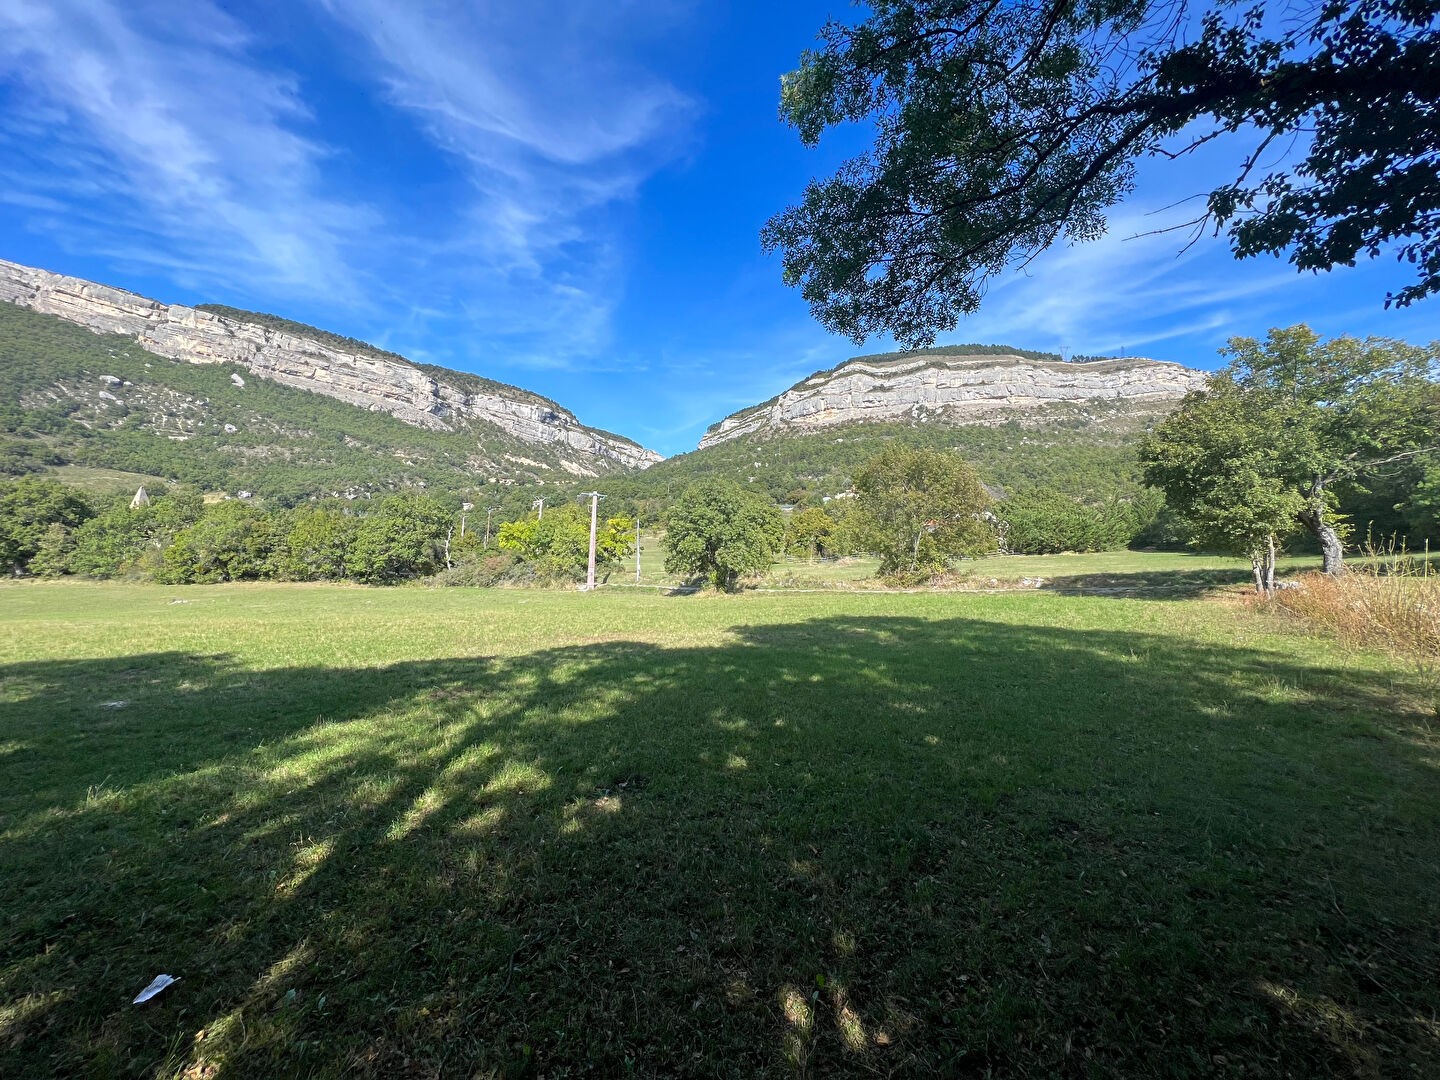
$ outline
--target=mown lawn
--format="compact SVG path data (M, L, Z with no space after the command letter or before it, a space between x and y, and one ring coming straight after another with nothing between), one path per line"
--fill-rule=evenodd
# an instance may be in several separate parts
M0 1077L181 1076L1440 1076L1440 797L1434 700L1384 657L1351 654L1232 600L1019 594L751 594L734 597L278 586L162 588L61 583L0 586ZM182 980L143 1008L128 1001L160 971Z

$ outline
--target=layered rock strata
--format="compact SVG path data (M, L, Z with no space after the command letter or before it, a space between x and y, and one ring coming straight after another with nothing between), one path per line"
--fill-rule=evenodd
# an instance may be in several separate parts
M628 468L645 468L662 456L627 440L583 426L572 413L517 390L513 397L500 392L466 392L409 364L334 348L305 337L181 305L167 305L121 289L0 260L0 300L66 319L95 331L133 336L144 349L163 357L195 363L231 363L261 378L335 398L358 407L386 412L417 427L453 431L459 418L489 422L521 440L573 452L577 463L599 459Z
M1151 404L1175 401L1204 384L1205 373L1168 362L1132 358L1076 363L1037 361L1012 355L927 354L880 361L854 359L832 370L815 374L770 401L733 414L709 428L699 444L700 449L746 434L769 429L804 429L859 422L890 422L931 417L953 423L996 423L1057 403L1116 402Z

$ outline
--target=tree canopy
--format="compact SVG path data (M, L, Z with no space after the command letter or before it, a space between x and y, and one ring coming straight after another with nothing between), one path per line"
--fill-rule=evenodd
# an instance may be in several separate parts
M1318 0L1288 5L1220 0L1195 23L1186 4L1168 0L872 0L870 17L856 26L832 21L782 84L781 115L813 147L827 129L849 122L874 123L874 148L807 186L801 201L770 220L761 237L769 250L782 250L785 280L799 286L821 323L856 340L887 330L905 345L927 344L979 307L988 279L1007 267L1022 266L1058 240L1089 241L1105 232L1105 211L1131 191L1136 160L1153 154L1176 158L1224 134L1244 141L1233 180L1209 192L1195 228L1227 233L1236 257L1286 253L1298 270L1325 270L1390 251L1415 267L1415 279L1386 301L1403 306L1440 289L1440 57L1439 0ZM1293 154L1276 153L1293 135L1299 142Z
M786 528L778 509L767 497L751 492L732 481L712 477L690 485L666 514L665 563L666 572L702 575L718 588L733 589L740 576L767 570L782 550Z
M1338 483L1360 484L1387 467L1432 459L1440 450L1440 405L1435 379L1440 373L1440 342L1421 347L1390 339L1341 337L1323 342L1306 325L1271 330L1265 341L1234 337L1224 351L1230 365L1210 379L1206 391L1188 396L1178 411L1157 427L1140 450L1148 481L1164 489L1171 504L1188 517L1203 542L1253 556L1270 541L1298 526L1309 530L1321 545L1326 572L1339 572L1343 564L1342 534L1334 513Z
M881 574L941 570L951 557L991 553L995 548L995 533L985 513L991 499L973 470L956 455L932 450L891 447L862 468L855 477L857 528L870 549L881 558Z

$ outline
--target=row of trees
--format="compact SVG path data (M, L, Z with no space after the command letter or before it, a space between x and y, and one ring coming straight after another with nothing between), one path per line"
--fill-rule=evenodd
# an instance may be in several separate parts
M503 523L488 548L486 536L466 529L459 508L420 492L402 492L370 501L331 500L292 508L266 507L250 501L228 500L207 504L197 490L179 486L133 506L128 497L97 508L81 493L51 479L26 477L0 484L0 560L9 570L42 576L143 577L170 584L209 583L265 579L389 584L447 573L458 583L490 584L503 579L576 580L587 570L589 519L578 507L562 505L549 510L542 518ZM608 570L633 553L633 520L622 516L609 518L598 532L597 563Z

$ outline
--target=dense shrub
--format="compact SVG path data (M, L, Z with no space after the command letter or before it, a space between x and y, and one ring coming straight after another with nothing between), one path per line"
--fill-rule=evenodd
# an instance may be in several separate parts
M345 555L345 569L355 580L372 584L390 583L405 579L431 575L444 566L444 543L453 526L452 514L434 498L418 493L401 493L383 497L374 503L359 525Z
M190 488L178 487L167 492L152 493L150 504L131 509L129 497L120 497L97 516L83 523L74 533L74 547L68 558L68 572L93 577L148 576L160 570L163 550L177 533L198 521L203 511L203 500L199 492Z
M1044 554L1119 550L1133 543L1156 521L1164 500L1158 492L1146 491L1126 499L1112 498L1103 505L1092 505L1050 488L1039 488L1010 495L995 507L1003 550L1012 554Z
M547 510L543 517L526 518L501 525L498 534L498 547L532 566L537 577L566 581L576 581L586 578L588 570L590 517L588 508L573 504L563 504ZM634 551L633 540L634 520L618 516L599 520L597 524L596 547L597 572L613 568Z
M275 577L294 581L341 580L346 576L346 561L360 526L360 518L340 506L320 505L299 507L289 512L286 528L271 557L271 568Z
M456 561L453 566L437 574L433 580L436 585L487 588L508 585L533 584L538 580L534 564L525 562L516 553L489 549L466 554Z

